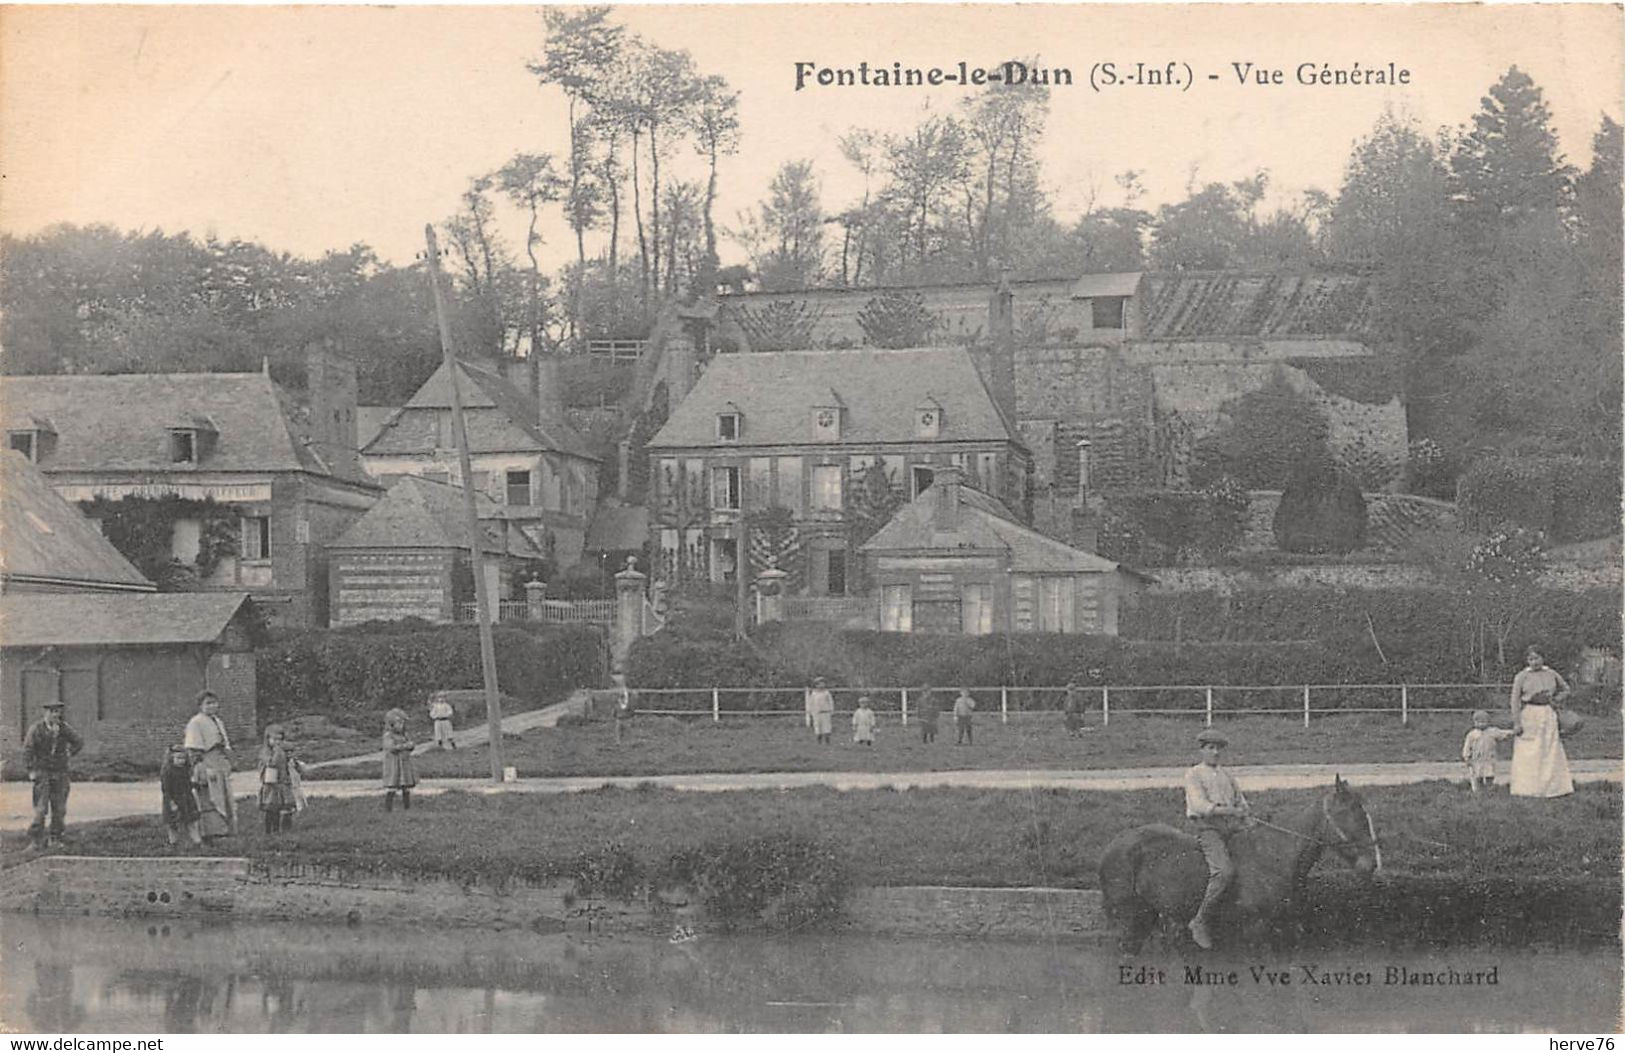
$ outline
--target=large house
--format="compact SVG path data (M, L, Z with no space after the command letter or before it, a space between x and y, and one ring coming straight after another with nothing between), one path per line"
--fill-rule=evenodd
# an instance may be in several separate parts
M898 502L918 496L944 468L956 467L982 488L1022 508L1031 461L997 392L996 366L961 347L906 350L813 351L717 355L647 445L651 464L650 529L658 537L658 574L665 579L734 580L743 541L756 571L770 560L792 575L792 586L816 595L845 595L855 583L856 546Z
M149 501L170 526L170 554L176 566L196 571L191 588L250 593L268 620L297 627L326 625L326 562L323 548L375 503L382 489L365 474L355 453L355 366L319 345L309 355L309 406L296 407L266 373L8 376L0 389L0 420L10 449L34 464L60 496L95 513L127 500Z
M1130 568L1063 543L1022 524L1000 500L960 482L957 467L939 471L933 487L898 512L881 530L861 546L878 606L878 625L882 631L979 635L1010 632L1117 633L1120 608L1140 593L1148 578Z
M5 719L0 722L0 758L8 768L19 761L23 736L48 703L63 702L68 722L85 736L88 748L154 761L194 712L193 696L207 686L222 699L221 715L234 738L251 743L256 727L256 680L246 596L241 592L161 594L74 508L56 495L48 481L17 452L0 450L0 528L5 544L0 556L0 696L6 700Z
M517 384L485 364L457 361L458 394L463 407L474 489L499 506L498 515L515 523L558 569L580 561L587 529L597 498L600 457L567 421L559 398L553 363L541 360L513 363ZM442 364L404 406L394 411L360 452L368 471L385 483L410 475L462 486L452 422L453 395L449 369Z

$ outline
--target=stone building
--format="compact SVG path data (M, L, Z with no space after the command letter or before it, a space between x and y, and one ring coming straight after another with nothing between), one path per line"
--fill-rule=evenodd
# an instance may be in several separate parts
M531 362L515 362L511 378L500 375L494 367L467 361L458 362L459 391L464 410L474 488L498 507L497 515L514 523L557 568L569 567L581 559L586 532L597 500L600 457L569 423L559 398L554 363L540 357ZM441 366L404 406L394 411L362 449L362 459L371 473L386 483L408 475L462 485L452 425L452 394L447 367Z
M222 717L236 740L253 743L257 721L257 684L245 593L160 593L16 451L0 452L0 529L5 548L0 560L0 698L5 699L5 719L0 722L0 762L8 771L18 762L23 736L48 702L63 702L68 722L85 736L87 749L156 761L165 745L176 740L194 710L194 695L206 687L222 697Z
M749 541L753 566L775 562L812 595L840 595L854 590L856 546L866 525L871 533L895 503L916 497L930 486L938 473L952 466L1020 509L1026 499L1030 459L998 394L1011 395L1007 357L1002 381L991 355L979 361L965 347L903 350L811 351L717 355L648 444L651 476L650 531L656 535L659 577L669 580L734 581L740 545Z
M1045 632L1117 634L1120 609L1140 594L1149 578L1125 566L1065 544L1020 523L1002 501L960 482L958 468L940 470L933 487L898 512L878 533L861 546L878 606L878 625L881 631L978 635L1009 632Z
M438 622L458 621L460 604L473 604L474 592L464 497L460 488L413 475L396 482L382 500L330 546L330 569L332 624L341 625L415 617ZM514 521L501 516L502 508L476 493L476 514L480 522L488 598L495 601L524 598L519 581L541 568L542 553Z
M327 346L315 346L308 355L309 405L298 406L264 373L66 375L6 377L0 416L9 447L31 461L65 500L77 501L178 498L223 506L225 527L236 540L195 583L196 590L247 591L270 621L300 628L327 624L326 545L375 503L382 489L365 474L355 452L355 366ZM189 513L176 515L171 525L171 555L178 565L196 566L216 525Z

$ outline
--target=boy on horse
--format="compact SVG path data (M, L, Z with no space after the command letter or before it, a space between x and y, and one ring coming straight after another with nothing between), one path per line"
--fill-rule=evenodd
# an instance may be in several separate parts
M1205 950L1213 948L1209 925L1218 902L1233 879L1235 871L1227 846L1228 838L1247 824L1251 809L1233 777L1219 765L1221 749L1229 744L1223 732L1208 728L1197 736L1201 760L1186 772L1184 779L1187 817L1192 821L1195 835L1209 870L1209 878L1200 907L1188 927L1194 942Z

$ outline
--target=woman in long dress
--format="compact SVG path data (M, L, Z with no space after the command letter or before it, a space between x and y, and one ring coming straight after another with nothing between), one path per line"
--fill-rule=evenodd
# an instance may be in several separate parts
M1560 739L1557 715L1552 705L1569 695L1569 686L1560 674L1546 666L1542 654L1531 647L1526 654L1527 667L1515 676L1510 697L1510 711L1515 735L1510 780L1510 792L1513 796L1556 797L1571 794L1573 789L1567 757Z
M232 745L223 722L218 716L219 700L211 691L204 690L197 697L199 711L187 724L183 742L193 759L193 779L199 812L199 823L202 836L207 840L236 833L236 808L230 785Z

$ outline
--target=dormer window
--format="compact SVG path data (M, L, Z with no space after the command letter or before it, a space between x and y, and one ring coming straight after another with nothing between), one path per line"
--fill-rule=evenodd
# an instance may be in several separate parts
M171 464L179 465L188 464L196 465L206 458L212 450L218 432L212 422L204 416L185 419L168 427L168 459Z
M942 407L933 399L928 398L914 409L914 430L916 439L937 439L941 433Z
M169 432L169 462L176 464L196 464L198 460L198 432L194 429L172 428Z
M730 403L725 406L717 415L716 434L719 441L730 442L739 441L742 431L742 414L737 407Z
M27 420L28 427L13 429L8 432L8 447L22 455L33 463L39 463L48 456L55 443L56 433L49 421L38 417Z

